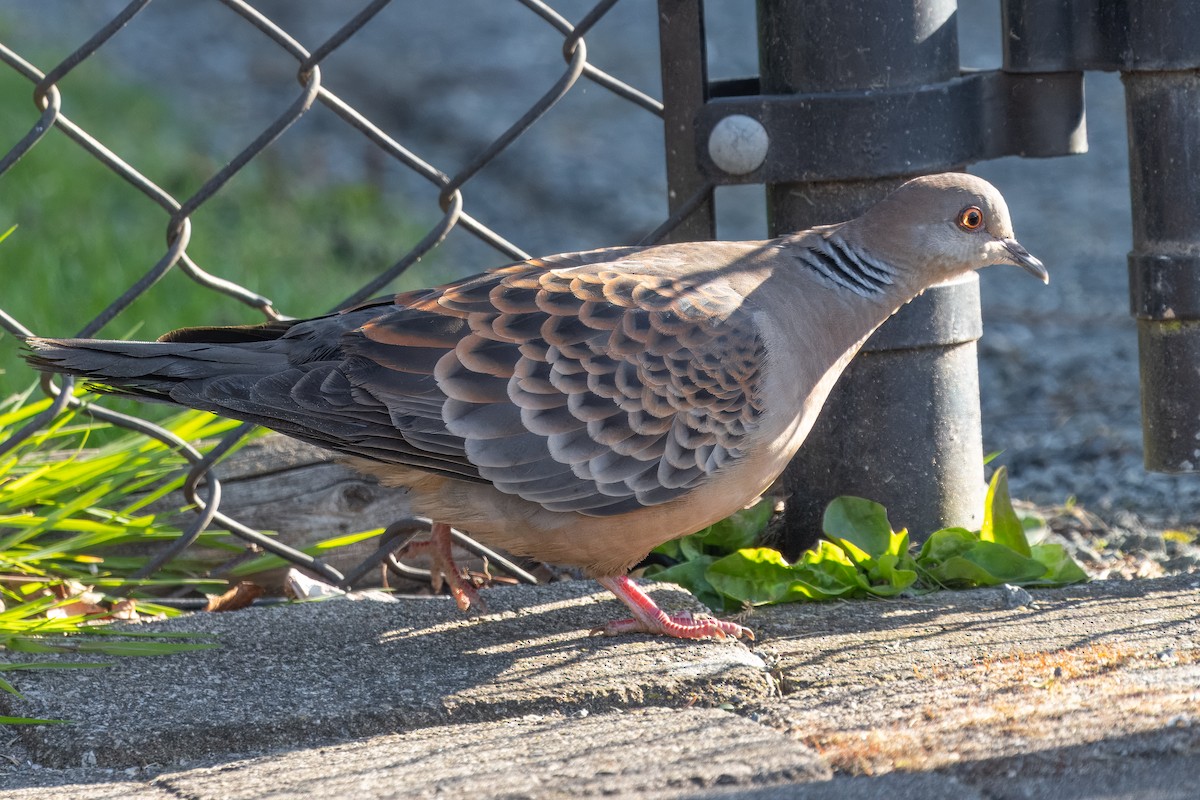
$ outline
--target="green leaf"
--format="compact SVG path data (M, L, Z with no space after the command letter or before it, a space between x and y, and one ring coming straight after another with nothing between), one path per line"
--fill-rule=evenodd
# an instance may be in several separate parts
M893 532L884 506L861 497L843 496L834 499L826 508L822 525L825 535L835 541L847 541L871 558L876 558L893 550Z
M112 663L92 662L26 662L24 663L0 664L0 671L58 669L79 669L102 668L112 666Z
M123 628L119 629L99 627L88 629L88 635L109 635L127 638L170 639L188 639L213 640L218 638L217 634L190 632L168 632L164 631L142 632L131 631Z
M742 550L718 560L708 568L707 577L712 586L722 593L739 601L759 605L815 599L827 599L845 594L857 588L857 583L848 584L822 570L805 563L790 566L778 551L767 548L753 548Z
M881 596L893 596L906 590L917 581L916 565L909 553L909 540L907 531L893 532L884 507L877 503L861 498L845 496L837 498L828 505L822 525L826 536L844 552L848 562L854 566L857 574L842 578L847 583L853 582L866 593Z
M1045 574L1038 580L1038 584L1065 585L1087 581L1088 577L1086 573L1074 560L1061 544L1039 544L1032 547L1032 557L1046 568Z
M1003 582L997 580L984 568L962 556L954 556L937 566L928 570L929 577L942 586L952 588L967 588L973 586L995 585Z
M929 570L953 557L958 556L972 548L979 541L977 536L964 528L952 527L939 530L928 537L922 546L916 559L919 566Z
M983 522L980 533L980 540L1003 545L1024 556L1029 556L1031 551L1020 520L1012 506L1009 493L1006 468L1002 465L994 472L986 497Z
M1008 583L1026 583L1040 578L1046 571L1046 567L1034 559L1026 557L1003 545L988 541L978 541L972 547L961 554L952 556L940 564L928 569L931 576L941 583L948 585L987 586Z
M873 595L889 597L897 595L906 590L916 582L918 574L915 570L900 565L912 563L907 554L903 557L888 553L879 557L876 561L875 568L869 571L868 576L870 582L866 589Z
M710 526L696 535L706 548L712 548L725 552L732 552L753 546L766 527L774 511L774 500L762 499L752 506L739 510L729 517Z
M677 561L682 559L681 543L682 539L674 539L666 542L653 549L652 552L663 555L669 558Z
M0 724L32 724L36 725L51 724L69 724L70 721L64 720L43 719L35 718L0 716Z
M843 546L827 540L819 540L816 546L802 554L799 564L814 573L819 573L824 576L820 581L821 585L828 587L848 587L849 596L862 594L869 586L868 578L862 571L860 567L846 551ZM835 596L842 596L846 592L838 592Z
M5 639L4 644L5 649L15 652L21 652L45 654L64 652L61 648L54 647L37 638L15 637Z
M329 550L353 545L382 534L386 528L376 528L370 530L362 531L343 535L324 540L318 543L318 547L322 550Z
M704 552L703 546L699 537L695 535L690 535L679 540L680 558L685 561L697 559L703 556Z
M792 587L796 575L779 552L765 548L741 550L716 561L708 568L706 576L711 585L718 591L736 600L757 605L787 601L792 599Z
M160 642L152 641L81 641L75 643L73 648L76 652L97 653L122 656L151 655L168 655L184 652L220 648L219 644L211 643Z

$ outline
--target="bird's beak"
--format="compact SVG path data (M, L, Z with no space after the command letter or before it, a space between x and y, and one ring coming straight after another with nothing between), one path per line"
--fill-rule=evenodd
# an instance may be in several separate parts
M1033 256L1018 242L1012 238L1005 238L1000 240L1001 243L1010 255L1012 263L1023 268L1031 274L1038 278L1046 285L1049 281L1049 275L1044 265L1040 260Z

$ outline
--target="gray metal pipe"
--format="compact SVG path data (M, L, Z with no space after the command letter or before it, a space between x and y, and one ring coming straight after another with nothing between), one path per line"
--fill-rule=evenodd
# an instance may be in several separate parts
M857 494L885 504L894 523L922 535L947 525L974 525L982 509L982 442L975 343L981 330L977 280L973 274L966 279L932 289L883 326L842 377L799 456L784 475L788 499L782 548L793 556L816 540L825 506L839 494ZM810 93L917 86L950 80L959 74L955 0L762 0L759 4L761 82L763 94ZM767 186L769 218L772 235L857 216L909 176L895 175L876 179L836 182L775 184ZM844 146L855 147L852 136Z
M1124 72L1129 140L1133 234L1133 247L1129 261L1132 312L1138 324L1145 468L1167 473L1200 472L1200 70Z

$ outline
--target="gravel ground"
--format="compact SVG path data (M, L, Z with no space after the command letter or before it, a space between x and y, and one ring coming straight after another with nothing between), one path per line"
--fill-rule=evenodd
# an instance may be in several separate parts
M1125 256L1130 247L1127 164L1122 88L1115 74L1088 74L1089 154L1037 162L1009 158L972 167L1006 192L1022 242L1048 264L1053 277L1049 289L1002 273L983 275L985 335L979 347L985 450L1003 450L1014 494L1036 504L1095 574L1144 575L1193 570L1200 566L1200 477L1149 474L1142 469L1135 326L1128 314ZM424 158L451 173L517 118L562 73L561 36L514 1L458 0L450 14L442 3L395 2L324 66L329 84ZM467 209L530 252L555 252L630 241L664 218L661 123L594 86L580 86L514 147L466 186ZM101 52L110 67L168 90L217 153L232 155L294 94L291 61L262 46L261 35L216 5L164 0L151 6ZM282 158L300 157L314 175L379 181L404 193L429 221L438 217L429 185L388 166L325 112L317 111L288 133L278 149ZM597 64L658 96L656 36L652 4L620 3L588 38L590 56ZM6 42L18 50L36 44L64 54L124 3L120 0L96 0L88 5L41 0L8 5ZM754 72L753 23L740 4L709 3L710 61L718 78ZM311 47L349 15L342 2L322 0L301 4L263 0L258 7ZM980 0L959 3L962 63L974 67L998 66L1000 46L994 5ZM754 239L765 231L760 188L744 187L718 192L721 237ZM463 275L496 263L497 255L456 231L443 252ZM583 0L553 2L568 19L579 19L592 4Z

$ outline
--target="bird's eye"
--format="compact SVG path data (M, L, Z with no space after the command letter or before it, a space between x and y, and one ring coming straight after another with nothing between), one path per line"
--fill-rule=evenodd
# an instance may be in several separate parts
M958 224L963 230L970 231L975 231L981 227L984 219L982 210L975 206L965 208L961 213L958 220Z

